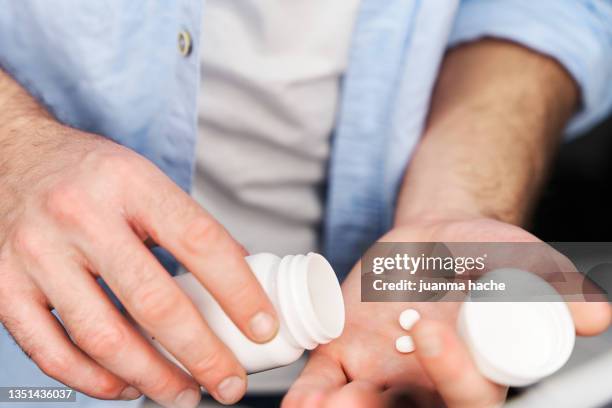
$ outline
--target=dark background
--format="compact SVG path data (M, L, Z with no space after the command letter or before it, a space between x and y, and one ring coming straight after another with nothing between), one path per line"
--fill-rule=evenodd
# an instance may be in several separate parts
M612 212L610 194L612 187L612 114L608 119L590 132L572 141L562 145L553 167L553 171L549 180L543 191L541 199L535 211L530 229L536 236L545 241L612 241Z

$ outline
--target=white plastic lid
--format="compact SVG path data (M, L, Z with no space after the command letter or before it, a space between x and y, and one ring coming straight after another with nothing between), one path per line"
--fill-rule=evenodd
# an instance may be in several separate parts
M467 345L478 368L485 377L496 383L511 386L526 386L554 373L566 363L572 352L575 340L575 330L571 314L559 294L557 302L465 302L460 309L458 324L459 331ZM538 285L550 285L537 276L524 271L512 270L513 274L526 274L530 276L522 276L520 280L531 279ZM492 273L497 275L510 270L499 270Z

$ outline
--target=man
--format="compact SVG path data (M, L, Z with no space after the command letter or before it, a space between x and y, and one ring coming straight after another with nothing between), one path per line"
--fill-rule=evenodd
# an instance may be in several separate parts
M279 323L274 310L242 259L247 251L297 252L321 248L343 277L373 240L507 241L536 239L519 227L527 218L562 130L580 131L604 116L612 104L611 96L603 91L610 74L612 4L604 1L353 1L330 3L323 1L209 1L202 16L200 2L85 2L1 1L0 5L0 148L0 320L19 345L48 376L96 398L133 399L143 394L165 405L190 407L198 403L200 384L222 403L236 402L246 390L246 374L145 246L154 242L197 276L248 338L263 343L275 335ZM286 400L287 406L309 406L340 401L383 403L385 389L415 385L437 390L449 406L489 405L503 399L503 390L480 378L449 328L455 305L423 305L424 315L440 322L420 326L415 335L421 363L412 356L400 360L390 347L396 315L406 304L375 306L359 303L358 267L353 268L343 286L347 302L347 328L341 339L317 351ZM50 385L3 336L0 346L1 359L12 363L0 373L0 385ZM95 279L102 278L128 312L191 372L191 378L157 354L116 310ZM609 325L609 305L593 304L572 307L579 334L595 334ZM457 366L466 367L469 382L458 388ZM160 254L168 269L176 271L176 262ZM324 204L318 192L328 183Z

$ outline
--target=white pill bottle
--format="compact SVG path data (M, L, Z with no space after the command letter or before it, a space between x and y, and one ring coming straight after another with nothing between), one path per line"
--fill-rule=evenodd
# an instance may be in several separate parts
M282 258L266 252L245 257L247 262L276 309L280 322L279 332L269 343L258 344L251 341L237 328L215 300L190 272L174 277L175 281L190 298L199 310L214 333L225 343L248 373L253 373L287 365L297 360L305 350L311 350L340 336L344 327L345 313L343 298L339 282L331 266L323 256L313 253L305 255L289 255ZM170 360L181 366L165 349L149 335L148 340Z

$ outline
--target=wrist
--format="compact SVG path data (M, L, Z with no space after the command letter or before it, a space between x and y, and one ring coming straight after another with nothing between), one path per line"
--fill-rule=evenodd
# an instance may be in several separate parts
M458 208L434 209L432 208L420 210L411 210L401 211L398 207L393 224L394 228L415 224L432 226L434 225L452 222L473 220L487 218L499 220L499 218L493 215L488 215L475 208L466 208L462 209Z
M500 180L487 179L485 175L475 175L468 177L464 175L446 171L436 174L440 167L436 167L426 172L414 172L408 175L398 199L394 220L394 226L404 225L414 223L436 223L446 221L461 221L479 219L489 219L523 226L530 212L531 193L525 189L513 189L509 191L500 187Z
M0 114L0 140L9 137L10 133L23 132L32 132L53 122L59 124L58 122L45 112L10 112L6 111L2 114ZM0 110L4 109L0 104Z
M32 115L22 115L6 121L0 125L0 160L2 167L0 174L0 194L6 190L12 191L11 195L18 196L20 192L27 192L37 185L38 181L54 173L63 167L80 162L86 152L93 150L98 143L94 135L83 133L62 124L51 117Z

